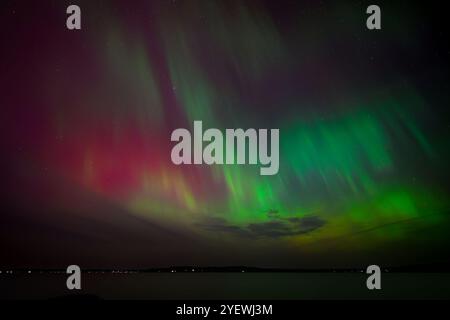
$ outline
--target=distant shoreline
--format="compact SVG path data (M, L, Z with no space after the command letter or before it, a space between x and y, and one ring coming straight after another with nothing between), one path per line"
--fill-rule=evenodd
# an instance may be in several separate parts
M110 268L112 269L92 268L82 269L82 273L110 273L114 274L157 273L364 273L367 271L362 268L267 268L238 266L212 267L190 266L172 266L174 267L151 268L140 269ZM386 267L380 266L382 272L389 273L406 273L410 272L415 273L421 272L430 273L445 273L450 272L450 264L438 264L436 265L426 265L399 267ZM7 274L48 273L46 274L57 273L66 273L66 269L52 268L45 269L27 268L0 268L0 275Z

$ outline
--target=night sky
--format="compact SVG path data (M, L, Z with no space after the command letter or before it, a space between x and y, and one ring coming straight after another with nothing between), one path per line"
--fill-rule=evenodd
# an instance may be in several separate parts
M242 265L264 267L350 267L371 264L397 266L446 262L450 251L450 153L448 41L443 10L427 2L415 6L412 1L378 2L382 11L382 30L370 31L366 28L366 8L372 2L358 1L49 1L2 1L0 15L2 47L0 54L0 125L1 159L0 268L58 268L72 264L94 268L134 268L179 265ZM257 165L175 166L171 160L171 132L178 127L192 129L194 120L202 120L204 128L280 128L280 168L277 175L261 176ZM78 4L82 11L82 30L66 30L67 5Z

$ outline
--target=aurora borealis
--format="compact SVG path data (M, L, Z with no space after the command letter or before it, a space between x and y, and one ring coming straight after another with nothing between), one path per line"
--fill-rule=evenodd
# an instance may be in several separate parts
M42 4L6 2L1 9L2 38L9 39L1 54L2 166L2 193L5 198L2 216L0 265L18 267L56 267L74 261L94 267L146 267L172 265L243 265L297 267L353 266L375 261L389 265L421 264L444 260L450 246L449 158L448 75L445 69L449 54L442 43L449 40L423 16L424 10L401 3L383 6L383 30L370 31L365 28L365 3L333 1L135 1L77 1L82 10L82 31L67 31L65 24L67 2L46 0ZM190 128L197 119L209 128L280 128L279 172L274 176L261 176L257 165L217 165L175 166L170 159L172 131L177 128Z

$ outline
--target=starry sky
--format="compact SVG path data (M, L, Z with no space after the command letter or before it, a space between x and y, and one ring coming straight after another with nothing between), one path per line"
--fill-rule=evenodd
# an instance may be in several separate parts
M366 1L70 1L7 1L2 1L0 17L2 46L0 54L1 161L0 266L57 268L73 263L88 267L150 267L176 265L242 265L266 267L351 267L374 263L392 266L446 262L450 247L449 155L449 86L447 34L443 28L443 13L409 1L379 2L382 12L382 30L370 31L366 28ZM194 120L202 120L204 128L280 128L280 168L277 175L261 176L257 165L175 166L171 161L171 132L178 127L192 129ZM82 30L66 30L66 7L74 2L82 9Z

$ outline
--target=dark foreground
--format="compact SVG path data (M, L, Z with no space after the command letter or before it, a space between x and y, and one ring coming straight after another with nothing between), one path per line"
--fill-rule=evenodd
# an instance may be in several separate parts
M82 290L76 293L88 298L111 299L274 299L450 299L450 273L382 273L382 290L369 291L366 287L366 274L362 273L156 273L114 274L82 274ZM33 273L20 275L0 274L0 299L50 299L64 297L75 293L66 289L66 274L46 274Z

